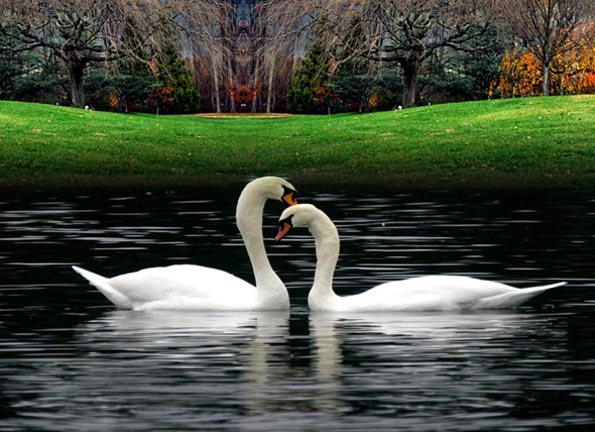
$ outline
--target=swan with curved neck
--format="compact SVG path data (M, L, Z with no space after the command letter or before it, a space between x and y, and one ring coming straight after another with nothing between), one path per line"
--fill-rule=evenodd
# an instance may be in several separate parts
M265 251L262 229L263 210L267 199L280 200L289 205L297 205L295 188L286 180L276 177L264 177L255 180L246 185L239 198L236 210L236 221L247 250L255 278L255 286L231 274L218 269L196 265L177 265L149 268L111 278L106 278L73 265L74 270L86 279L119 308L140 310L169 309L204 310L289 310L289 296L286 288L271 266Z
M550 285L520 289L496 282L461 276L426 276L384 283L360 294L345 296L340 296L335 293L332 285L333 277L339 254L340 244L339 235L335 225L326 214L312 205L306 204L299 204L286 209L280 217L279 232L275 238L279 242L293 227L308 227L315 240L317 261L313 285L308 296L309 308L314 311L355 312L378 311L434 311L457 310L498 309L514 307L545 291L565 284L565 282Z

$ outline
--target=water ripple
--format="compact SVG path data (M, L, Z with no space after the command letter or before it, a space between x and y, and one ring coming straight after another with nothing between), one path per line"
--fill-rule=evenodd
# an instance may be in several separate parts
M471 313L341 314L309 313L305 302L315 269L314 242L307 231L296 231L279 245L273 242L278 214L265 210L265 243L273 265L290 289L292 313L240 313L134 312L114 310L107 300L68 268L78 263L109 276L163 263L196 263L222 268L251 281L253 277L242 242L234 225L235 196L199 197L174 192L116 196L47 197L31 199L7 196L0 204L0 377L3 431L44 430L77 431L125 430L130 431L214 430L305 431L313 430L492 431L586 430L595 415L595 284L593 276L595 198L588 194L559 193L465 193L418 191L394 194L317 194L312 199L336 221L343 242L334 285L341 294L360 292L384 281L438 273L468 275L524 286L566 280L569 285L545 294L515 311Z

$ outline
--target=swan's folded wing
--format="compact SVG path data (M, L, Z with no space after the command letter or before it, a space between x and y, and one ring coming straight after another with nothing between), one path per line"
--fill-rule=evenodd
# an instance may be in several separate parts
M96 287L106 298L119 308L126 309L130 309L134 306L129 298L115 289L110 284L110 280L104 277L89 271L76 266L72 266L73 270L74 270L88 281L92 285Z
M247 282L227 272L217 269L194 265L174 265L166 267L157 267L145 269L139 271L118 276L110 279L110 284L119 291L124 293L136 303L141 303L177 299L192 299L196 303L203 301L209 304L220 303L222 308L229 303L234 304L254 295L255 288Z
M498 309L514 307L523 303L547 290L565 285L567 283L564 282L543 286L521 289L489 297L480 300L470 308L474 310L483 309Z

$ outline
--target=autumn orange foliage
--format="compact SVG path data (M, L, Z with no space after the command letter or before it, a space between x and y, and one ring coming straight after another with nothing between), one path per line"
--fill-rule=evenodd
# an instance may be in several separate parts
M492 94L496 87L502 97L515 97L532 96L541 92L542 73L540 64L536 57L530 52L514 49L506 54L503 58L499 70L499 77L496 83L492 83L492 88L490 92Z
M595 93L595 21L578 28L574 38L573 48L567 50L564 54L557 57L551 66L550 75L550 88L551 94L586 94ZM490 97L497 93L502 97L521 97L538 95L542 94L543 72L541 62L529 51L516 48L507 52L503 58L499 68L499 77L490 85Z

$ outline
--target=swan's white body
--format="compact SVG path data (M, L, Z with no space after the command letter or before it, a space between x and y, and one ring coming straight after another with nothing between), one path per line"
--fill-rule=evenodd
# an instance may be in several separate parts
M501 283L460 276L428 276L384 283L360 294L348 296L339 296L333 291L332 280L339 254L340 243L337 229L327 215L312 205L300 204L285 210L280 219L282 226L277 239L282 238L291 227L307 226L315 238L317 261L314 283L308 297L309 308L314 311L352 312L382 311L440 311L488 309L498 309L514 307L545 291L566 284L563 282L550 285L521 289L515 288Z
M119 308L141 310L169 309L192 310L226 310L230 311L263 310L289 310L289 295L283 283L273 270L267 257L262 234L262 221L264 205L268 199L287 200L287 204L294 204L295 188L285 180L275 177L264 177L250 182L243 190L238 201L236 216L237 224L245 244L252 266L256 282L255 286L225 271L196 265L174 265L166 267L149 268L111 278L106 278L73 265L74 270L86 279Z

